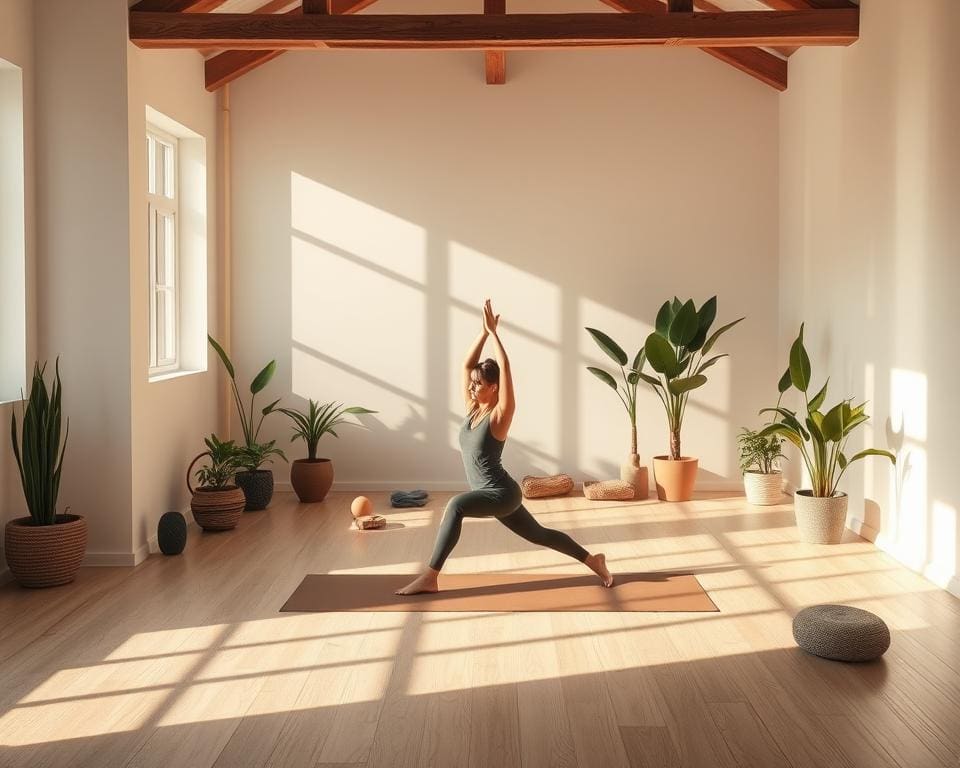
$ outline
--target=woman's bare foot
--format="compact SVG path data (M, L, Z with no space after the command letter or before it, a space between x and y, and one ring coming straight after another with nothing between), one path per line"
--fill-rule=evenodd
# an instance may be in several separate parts
M428 569L409 584L394 592L397 595L410 595L422 593L434 593L438 592L438 576L439 572L433 569Z
M601 553L589 555L585 561L586 565L599 576L604 586L609 588L613 586L614 582L614 578L608 569L605 562L605 555Z

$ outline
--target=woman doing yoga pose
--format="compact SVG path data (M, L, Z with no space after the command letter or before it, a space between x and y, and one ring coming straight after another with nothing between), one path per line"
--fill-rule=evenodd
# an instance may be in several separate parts
M521 489L501 465L501 456L515 410L514 394L509 362L497 332L499 315L494 315L488 299L483 306L483 330L470 348L463 370L463 397L468 414L460 430L460 442L464 467L471 490L456 496L447 505L430 562L425 571L412 582L395 593L403 595L438 591L438 574L460 537L463 517L494 517L511 530L527 540L568 555L585 564L598 575L605 586L613 586L613 577L607 568L604 554L590 554L567 534L541 526L523 505ZM487 337L492 339L497 360L478 361Z

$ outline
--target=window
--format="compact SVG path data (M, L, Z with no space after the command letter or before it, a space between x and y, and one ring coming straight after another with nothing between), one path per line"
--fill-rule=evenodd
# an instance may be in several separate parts
M26 294L26 258L23 76L20 68L0 59L0 403L19 399L26 386L26 364L27 354L26 335L27 317Z
M150 126L147 132L150 310L150 375L170 372L179 368L180 305L179 286L179 239L178 142L176 138Z

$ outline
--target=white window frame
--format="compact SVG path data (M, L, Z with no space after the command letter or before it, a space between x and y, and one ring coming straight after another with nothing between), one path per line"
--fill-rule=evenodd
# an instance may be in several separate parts
M180 371L181 326L180 277L179 210L180 192L179 165L180 155L178 138L152 125L147 125L147 142L148 184L147 188L148 218L149 328L149 377ZM158 282L160 253L158 247L161 241L158 225L162 218L172 220L172 235L173 283L169 285ZM162 344L161 334L165 333L158 317L158 295L163 290L171 296L167 304L173 307L173 352L160 357ZM172 151L172 161L164 167L160 159L161 154L150 149L160 143ZM162 187L151 193L150 188L151 178L157 183L164 182ZM166 183L169 179L172 195L166 194Z

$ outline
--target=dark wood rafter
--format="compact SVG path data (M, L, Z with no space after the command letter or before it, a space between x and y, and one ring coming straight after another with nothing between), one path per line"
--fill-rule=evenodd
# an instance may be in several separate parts
M310 49L315 48L483 50L490 48L525 49L602 46L659 45L706 47L752 47L782 44L813 45L850 45L859 38L859 11L842 9L777 12L680 13L656 15L625 13L525 14L379 15L345 16L316 14L288 15L149 13L131 11L129 17L130 39L137 47L164 49L210 45L246 50Z
M786 90L788 69L786 61L771 53L756 47L727 48L711 47L701 47L704 52L781 91ZM660 0L600 0L605 4L622 12L631 13L664 14L668 13L668 6ZM708 0L696 0L695 9L716 13L724 13L723 9ZM779 47L774 49L783 52Z
M208 13L223 5L227 0L141 0L130 8L131 11L143 12L194 13Z
M501 50L486 50L485 55L485 76L487 84L505 84L506 78L506 52ZM506 14L506 0L484 0L484 14Z
M281 55L284 50L229 50L207 59L205 63L205 86L208 91L215 91L234 80ZM373 4L377 0L330 0L329 10L333 14L350 14L355 13ZM273 0L254 12L260 14L272 14L289 4L289 0ZM302 7L297 7L287 12L294 15L302 13Z
M858 6L848 0L760 0L764 5L773 10L783 11L796 10L823 9L848 9L858 8Z
M691 13L694 11L693 0L667 0L667 9L669 13Z

